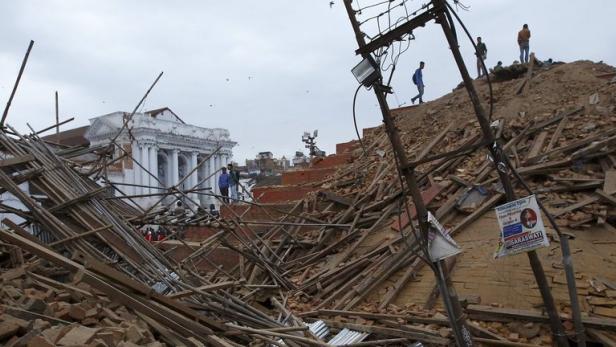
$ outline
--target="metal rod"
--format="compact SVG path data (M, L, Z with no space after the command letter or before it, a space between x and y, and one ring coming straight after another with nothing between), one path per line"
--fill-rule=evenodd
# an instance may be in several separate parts
M27 51L23 59L17 78L15 82L10 96L0 121L0 127L4 127L4 123L8 114L9 109L23 73L30 53L33 46L34 42L35 41L31 40L28 47Z

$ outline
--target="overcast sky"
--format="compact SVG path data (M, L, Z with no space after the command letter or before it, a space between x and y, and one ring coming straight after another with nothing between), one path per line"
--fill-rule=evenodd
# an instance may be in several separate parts
M55 0L2 1L0 8L0 107L5 106L30 38L36 42L8 117L8 123L26 132L26 121L38 130L54 123L54 91L59 91L61 120L72 116L76 117L69 127L86 125L91 117L116 111L131 111L159 72L164 70L164 76L146 101L144 110L168 106L187 122L200 126L228 128L238 145L234 151L235 160L241 163L261 151L271 151L277 156L292 156L296 150L302 150L301 135L304 130L319 129L318 145L330 154L338 143L354 139L351 106L357 84L349 70L360 60L354 54L356 43L341 0L335 0L331 9L328 0L279 0L257 1L233 0L212 1L112 0L99 1ZM523 23L528 23L532 32L531 49L539 58L569 61L587 59L616 65L616 32L613 28L616 1L497 0L468 2L471 11L459 13L474 36L482 36L488 47L488 65L493 66L498 59L509 65L519 55L515 36ZM427 63L424 73L427 100L439 97L459 83L460 78L440 28L432 23L415 31L416 40L400 59L393 81L395 96L390 97L390 105L408 104L415 91L410 78L420 59ZM361 91L357 107L360 127L379 126L381 118L372 92ZM468 42L463 42L462 48L473 76L475 63ZM426 2L409 1L416 6Z

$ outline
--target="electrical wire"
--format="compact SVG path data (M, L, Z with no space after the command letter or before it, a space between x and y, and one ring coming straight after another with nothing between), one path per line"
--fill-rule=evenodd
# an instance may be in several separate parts
M355 131L359 142L362 148L364 155L364 156L368 156L367 152L358 130L356 115L356 101L359 91L363 85L361 83L356 90L354 96L353 101L353 105L352 109L354 125Z
M418 243L419 248L423 251L424 257L417 251L417 256L421 259L427 264L435 271L435 265L427 258L429 255L428 242L427 235L421 235L414 226L413 221L411 217L410 208L408 204L408 199L406 199L406 194L402 194L402 199L404 203L405 208L405 212L407 215L409 220L409 224L411 227L411 231L415 238ZM403 174L398 158L393 152L392 154L398 175L402 192L405 192ZM402 229L400 219L400 212L398 218L400 227L399 231L408 249L410 250L412 249ZM393 144L392 146L392 153L393 151Z
M484 60L481 58L481 64L483 68L486 75L489 90L490 100L489 116L488 118L491 123L492 119L494 104L493 92L491 80ZM454 16L460 24L462 28L466 34L474 48L477 55L477 57L479 53L477 49L477 46L471 35L469 31L461 19L453 9L450 4L446 1L446 5L450 11L446 11L446 13L452 12ZM458 5L458 0L454 2ZM452 29L453 27L453 23L451 23Z

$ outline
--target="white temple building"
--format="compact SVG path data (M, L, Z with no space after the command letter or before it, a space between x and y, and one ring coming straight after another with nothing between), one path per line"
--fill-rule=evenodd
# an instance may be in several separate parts
M83 137L88 140L90 146L104 146L114 139L118 145L113 156L113 160L123 157L108 167L107 179L123 192L115 195L136 196L135 202L146 209L161 198L147 195L165 192L161 188L169 188L181 182L179 189L183 191L196 187L202 189L201 192L219 194L217 182L221 168L225 166L231 161L233 148L237 143L232 141L228 130L220 128L204 128L186 123L167 107L160 109L134 114L132 119L119 135L125 120L131 114L126 112L116 112L90 119L90 127L84 127ZM205 207L216 202L213 197L203 194L191 193L189 198ZM199 163L203 163L196 169Z

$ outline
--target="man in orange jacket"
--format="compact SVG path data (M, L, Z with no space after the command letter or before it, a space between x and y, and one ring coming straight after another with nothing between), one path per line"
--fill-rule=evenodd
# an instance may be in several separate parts
M529 42L531 35L530 31L527 24L524 24L522 30L519 31L517 40L520 48L520 63L529 63Z

